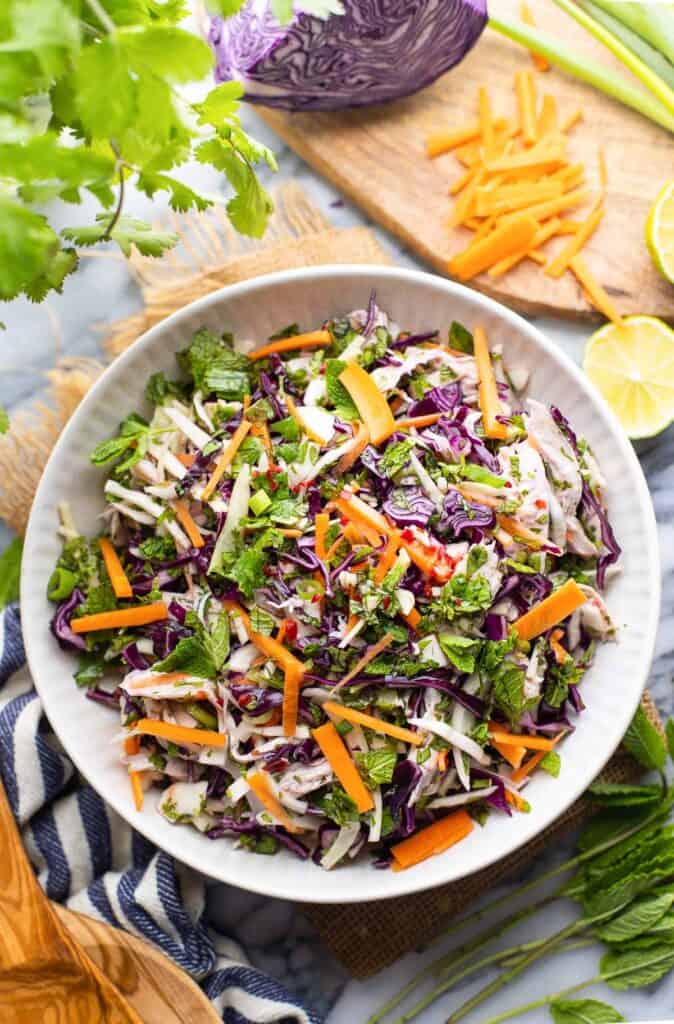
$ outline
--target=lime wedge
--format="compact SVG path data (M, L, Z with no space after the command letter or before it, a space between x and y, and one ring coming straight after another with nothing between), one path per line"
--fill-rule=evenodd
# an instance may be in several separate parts
M650 211L646 224L646 240L648 248L656 268L670 283L674 283L674 180L661 190Z
M592 335L586 345L583 363L585 371L619 419L629 437L636 439L654 436L666 428L674 419L674 332L663 322L655 318L644 316L633 316L624 319L622 326L609 323Z

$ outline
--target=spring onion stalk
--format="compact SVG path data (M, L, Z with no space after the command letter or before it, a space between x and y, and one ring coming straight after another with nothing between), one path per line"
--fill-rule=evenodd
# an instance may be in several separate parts
M648 42L621 21L612 13L600 6L596 0L576 0L577 4L599 23L620 40L655 73L668 84L674 90L674 65ZM620 4L620 7L628 5Z
M533 52L539 53L561 69L598 89L614 99L635 110L674 134L674 116L665 105L652 96L632 86L620 76L603 65L585 56L579 56L570 46L560 43L555 37L527 26L520 22L513 22L491 16L488 23L493 30L518 43Z
M674 63L674 13L669 4L641 2L637 3L612 0L595 0L595 3L610 15L617 19L648 42L672 62Z
M617 38L571 0L554 0L555 4L568 14L600 42L636 76L642 83L667 109L670 113L674 114L674 93L667 84Z

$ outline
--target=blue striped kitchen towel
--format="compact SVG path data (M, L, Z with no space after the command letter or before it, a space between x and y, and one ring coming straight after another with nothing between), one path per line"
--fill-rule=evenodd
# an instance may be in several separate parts
M49 728L26 666L18 607L14 604L0 613L0 773L31 861L49 898L137 935L158 947L196 980L228 1024L320 1024L320 1018L298 1002L283 986L249 965L238 942L208 928L204 922L205 880L157 849L117 816L93 789L76 776L73 766Z

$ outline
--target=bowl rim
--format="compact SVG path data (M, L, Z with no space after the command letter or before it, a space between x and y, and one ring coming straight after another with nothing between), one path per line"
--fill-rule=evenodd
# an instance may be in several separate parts
M491 852L488 843L472 869L444 879L427 880L422 872L390 872L390 892L377 893L376 899L390 899L443 885L455 883L515 853L560 818L578 800L614 754L640 702L652 664L660 615L661 581L656 520L650 493L636 454L614 413L577 364L541 331L518 314L480 292L433 273L383 264L328 264L273 272L219 288L179 309L146 331L110 364L90 388L62 430L45 465L31 509L25 537L21 576L22 628L28 666L47 718L51 705L48 672L36 652L41 613L38 608L31 609L27 582L32 552L38 541L37 511L47 491L50 468L59 460L62 451L111 379L120 374L141 350L150 349L162 336L200 312L259 291L297 281L311 282L337 277L387 278L404 286L430 285L444 292L447 297L462 296L479 311L517 329L570 375L577 388L602 412L623 460L630 464L637 486L634 496L645 528L643 566L647 570L650 612L646 624L640 671L631 702L621 707L624 730L584 782L560 788L560 800L537 824L514 839L508 847ZM303 902L330 904L367 902L366 885L360 895L343 886L338 896L308 882L306 892L298 891L273 871L251 872L243 881L226 868L216 874L212 865L203 864L188 851L181 851L179 841L165 845L158 839L147 815L140 815L134 820L132 808L123 801L101 793L106 802L132 827L159 848L201 874L261 895ZM63 746L83 778L96 789L79 751Z

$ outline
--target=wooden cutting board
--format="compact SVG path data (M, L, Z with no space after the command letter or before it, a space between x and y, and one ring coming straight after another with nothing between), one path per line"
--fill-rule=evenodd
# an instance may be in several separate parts
M259 108L268 124L309 164L440 273L446 273L447 257L465 247L471 235L463 229L448 229L445 224L452 205L447 185L459 175L460 165L451 153L432 161L425 156L425 137L430 131L458 125L476 116L478 87L487 85L495 114L515 115L513 76L517 69L532 66L528 53L487 28L475 48L462 63L420 94L392 104L348 112L292 114ZM603 147L608 168L606 216L585 251L588 265L623 313L646 313L674 320L674 290L654 269L644 242L644 225L651 204L661 187L674 176L674 136L597 91L554 69L534 75L539 96L546 90L556 97L562 118L582 106L585 120L571 131L569 156L586 164L589 186L599 186L598 145ZM558 281L550 278L528 260L497 281L483 275L471 282L476 288L520 311L576 317L596 317L570 272ZM620 67L607 51L549 0L531 2L538 26L611 67ZM489 0L491 12L511 19L519 17L519 0ZM552 252L562 243L554 240L545 251Z

